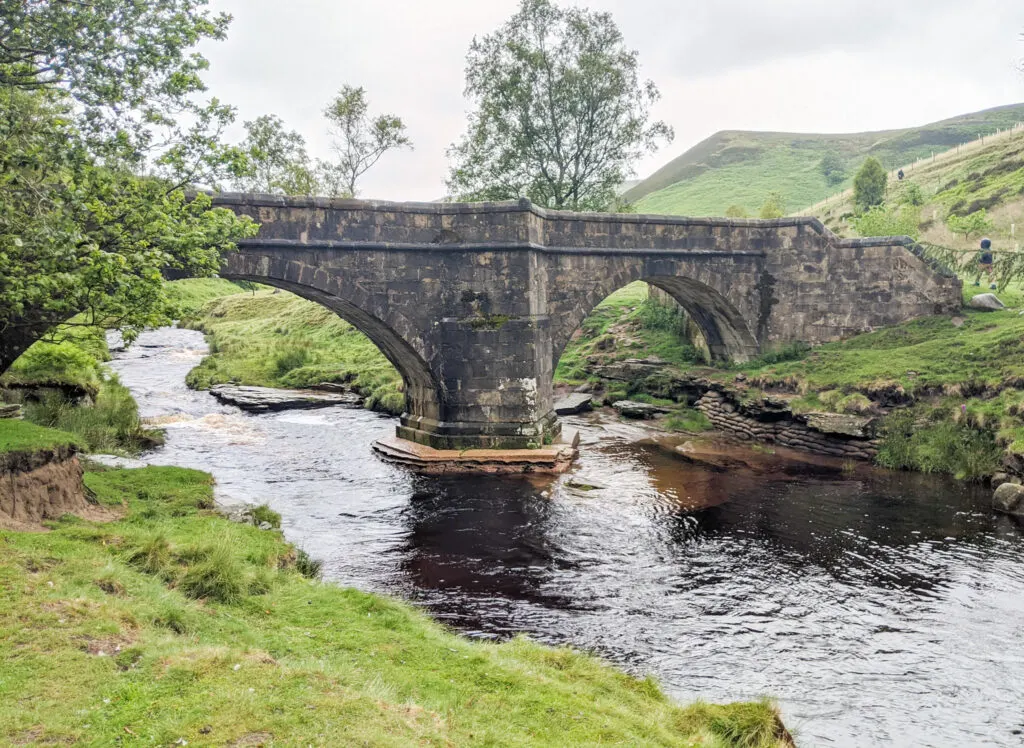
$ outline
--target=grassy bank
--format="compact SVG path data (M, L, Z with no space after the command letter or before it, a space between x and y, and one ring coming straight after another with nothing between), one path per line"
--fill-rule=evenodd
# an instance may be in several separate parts
M740 366L716 369L704 365L685 342L666 345L666 334L677 339L682 326L671 310L652 311L642 289L635 284L616 293L596 309L564 353L555 377L564 386L588 382L607 402L627 396L639 400L671 397L673 381L695 373L741 389L746 399L769 395L786 399L795 412L823 411L878 416L881 422L882 447L878 462L892 468L948 473L967 479L981 479L1002 469L1005 464L1024 466L1024 318L1018 315L1024 296L1018 287L1000 295L1010 310L986 313L965 308L958 316L924 318L815 348L794 346L766 353L762 358ZM629 382L600 376L618 361L655 355L669 364L654 376L643 372ZM700 430L683 426L690 412L682 408L669 425L685 430ZM987 290L968 287L967 296ZM677 329L669 331L674 318Z
M66 518L45 534L0 533L5 550L0 559L0 737L8 744L81 743L93 745L190 744L377 745L647 745L780 746L775 710L767 703L676 706L649 680L637 680L587 655L519 640L501 644L473 643L455 636L404 604L304 578L296 552L276 533L226 521L211 513L211 482L206 474L174 468L87 473L87 483L102 504L125 507L125 519L104 526Z
M161 442L160 433L144 427L139 418L137 406L130 393L104 365L110 358L104 330L93 327L69 326L57 329L49 338L38 342L28 349L0 379L0 400L22 403L24 416L28 421L45 427L63 430L75 435L84 450L99 453L136 454Z
M325 307L286 292L263 289L253 292L213 299L188 323L206 333L212 352L186 378L190 388L205 389L216 384L231 382L248 385L290 388L310 387L324 382L348 384L366 398L366 407L395 414L402 413L404 402L401 376L367 337ZM186 287L196 281L180 281Z

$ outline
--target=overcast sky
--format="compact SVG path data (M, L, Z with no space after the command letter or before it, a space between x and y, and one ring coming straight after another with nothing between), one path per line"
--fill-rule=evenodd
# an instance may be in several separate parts
M612 12L629 45L639 51L643 75L654 80L663 94L653 113L675 128L676 141L636 166L643 177L719 129L739 129L816 132L847 132L912 126L984 108L1024 101L1024 76L1016 68L1024 53L1024 3L1000 0L593 0L578 4ZM212 66L206 77L212 94L239 108L239 122L272 112L306 137L312 156L328 157L331 152L321 109L342 84L362 85L370 95L371 111L399 114L406 123L416 150L389 153L362 179L360 197L402 200L430 200L444 195L445 149L463 132L467 104L462 96L465 53L473 37L491 32L516 10L518 0L211 0L211 5L234 16L228 40L202 47ZM241 138L241 125L231 135Z

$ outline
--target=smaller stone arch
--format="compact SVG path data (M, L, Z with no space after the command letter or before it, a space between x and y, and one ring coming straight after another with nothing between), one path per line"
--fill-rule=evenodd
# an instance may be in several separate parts
M713 360L744 362L758 355L760 349L757 341L740 310L719 291L706 283L688 276L679 275L645 274L639 267L615 274L609 281L586 289L578 296L556 304L553 310L553 369L557 367L563 352L572 336L599 303L616 291L636 281L643 281L666 292L684 308L704 335Z
M713 359L744 362L758 355L760 347L739 310L720 293L709 286L691 278L678 276L650 276L642 279L649 284L659 288L672 296L687 312L701 331Z
M402 376L405 388L405 411L401 418L402 425L418 429L424 424L435 424L442 421L443 401L441 385L422 356L398 333L386 323L351 302L307 285L261 275L248 275L226 271L221 274L225 279L247 281L268 285L285 290L328 308L368 337Z

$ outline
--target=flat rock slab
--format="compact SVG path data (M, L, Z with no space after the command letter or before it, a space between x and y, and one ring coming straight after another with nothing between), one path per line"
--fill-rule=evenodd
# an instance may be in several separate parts
M439 450L394 436L388 436L373 443L373 450L386 459L411 467L418 472L432 474L482 473L498 474L519 473L562 473L569 469L578 454L578 434L574 431L563 429L562 441L537 449L503 450L499 449Z
M871 437L871 429L874 419L869 417L822 412L823 413L809 413L806 417L807 427L824 434L831 434L863 439Z
M653 418L657 415L670 412L667 408L640 402L625 400L614 402L612 406L620 415L628 418L641 419L646 419Z
M972 308L991 311L997 311L1007 308L994 294L988 293L983 294L979 294L971 298L968 304Z
M554 407L556 415L569 415L581 413L592 409L592 395L585 393L572 393L555 402Z
M248 386L216 385L210 389L210 393L220 402L236 406L246 411L261 412L329 407L338 405L357 406L363 401L357 394L349 392L318 392L303 390L284 390L271 388Z

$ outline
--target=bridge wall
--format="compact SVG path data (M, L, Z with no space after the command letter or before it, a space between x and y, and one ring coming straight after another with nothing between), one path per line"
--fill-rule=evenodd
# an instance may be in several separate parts
M597 304L615 290L635 280L645 280L667 291L691 313L717 357L746 359L773 345L794 341L819 343L922 315L950 312L960 307L960 281L937 272L915 254L909 238L840 240L815 219L733 220L547 212L526 202L455 204L386 203L247 195L220 195L215 202L260 221L260 234L227 258L223 274L284 287L328 306L366 333L399 369L407 384L407 407L399 435L438 447L523 446L542 443L558 429L551 409L553 369L570 337Z

